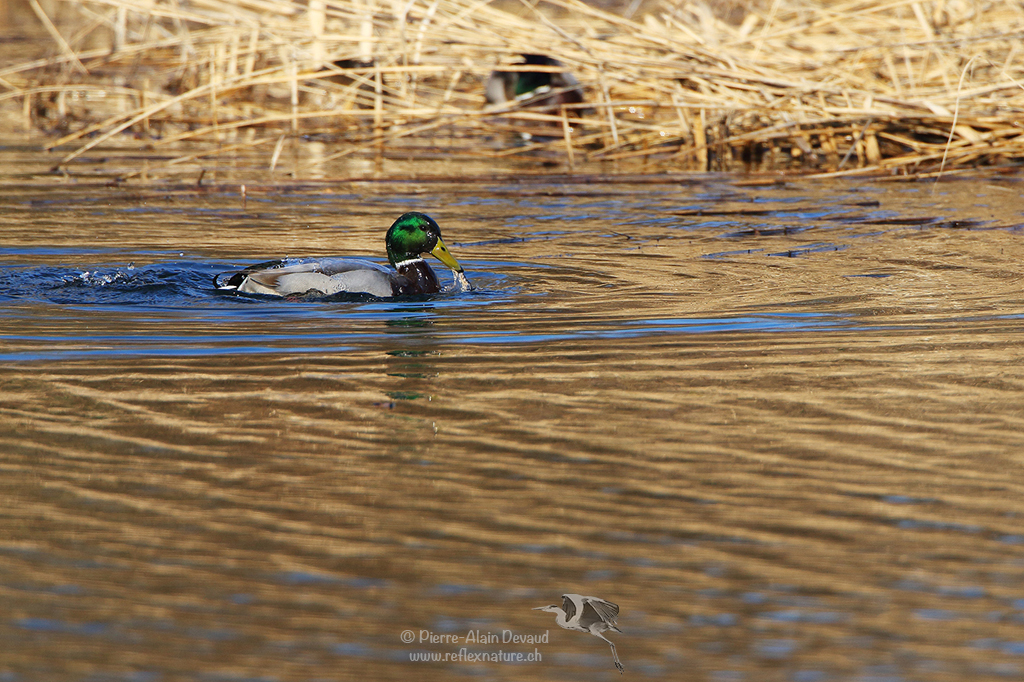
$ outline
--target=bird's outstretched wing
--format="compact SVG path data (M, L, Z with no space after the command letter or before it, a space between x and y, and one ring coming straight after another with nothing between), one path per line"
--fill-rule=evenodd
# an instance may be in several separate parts
M618 605L602 599L590 596L583 597L583 616L581 619L581 625L588 621L595 622L602 621L614 625L619 611Z
M576 604L568 594L563 595L563 609L565 612L565 621L572 621L575 616L577 611Z

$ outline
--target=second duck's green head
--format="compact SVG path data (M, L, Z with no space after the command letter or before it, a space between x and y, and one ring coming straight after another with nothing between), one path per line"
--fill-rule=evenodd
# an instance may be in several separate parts
M399 217L388 230L385 240L389 260L393 267L407 260L420 258L422 254L431 254L452 270L460 273L464 269L450 253L442 240L439 226L434 220L425 214L417 212L408 212Z

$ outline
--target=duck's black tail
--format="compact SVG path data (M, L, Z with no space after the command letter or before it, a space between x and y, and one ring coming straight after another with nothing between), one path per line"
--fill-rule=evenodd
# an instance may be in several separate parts
M237 272L229 272L219 273L214 276L212 281L215 289L222 291L236 291L245 278L245 273L241 271ZM225 281L221 279L226 277L229 278Z
M240 271L219 273L213 277L213 284L216 289L223 291L235 291L241 286L244 281L252 272L280 267L286 262L284 260L278 259L279 260L268 261L250 266ZM229 278L225 281L221 281L225 277Z

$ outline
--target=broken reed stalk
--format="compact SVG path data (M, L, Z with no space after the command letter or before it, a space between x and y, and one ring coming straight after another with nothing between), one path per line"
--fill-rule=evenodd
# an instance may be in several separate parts
M48 24L59 53L55 57L0 69L0 107L18 107L40 129L74 128L46 147L79 145L64 154L62 166L131 129L154 144L232 142L243 129L272 128L270 136L318 132L337 147L327 159L359 153L436 154L438 135L445 134L445 153L497 157L543 154L563 157L569 169L598 160L642 161L646 170L712 170L798 168L820 172L936 172L953 166L1024 160L1024 55L1017 45L1024 32L1024 4L997 3L980 12L964 0L927 4L906 0L839 0L810 6L795 0L767 0L737 25L723 21L698 2L665 1L638 20L627 19L572 0L515 1L498 8L487 0L423 0L385 4L372 0L312 0L305 6L279 0L210 0L200 5L155 2L142 6L130 0L65 0L65 10L89 17L90 25L68 40L68 24ZM584 87L587 104L535 110L512 104L485 107L482 85L492 70L517 71L517 54L542 53L559 59ZM110 50L82 50L79 46L107 31ZM531 143L518 146L504 134L531 132ZM267 166L273 168L282 149L279 141ZM203 152L176 158L206 158Z

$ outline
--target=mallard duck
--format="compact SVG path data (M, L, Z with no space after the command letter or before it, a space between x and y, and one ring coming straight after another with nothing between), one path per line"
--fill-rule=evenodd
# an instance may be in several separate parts
M277 296L328 295L343 293L364 293L380 297L436 293L441 290L437 277L422 255L430 253L454 272L464 285L468 285L461 266L448 250L441 237L440 228L434 220L424 213L408 212L399 217L386 232L385 241L388 258L394 270L369 261L339 258L313 259L287 259L264 262L236 272L222 273L214 277L214 285L218 290Z
M557 107L562 104L578 104L583 102L582 88L578 80L569 72L556 73L525 71L493 71L485 85L485 97L490 104L500 104L513 101L520 102L527 106L550 107ZM554 58L538 54L523 54L523 65L562 67L562 63Z

